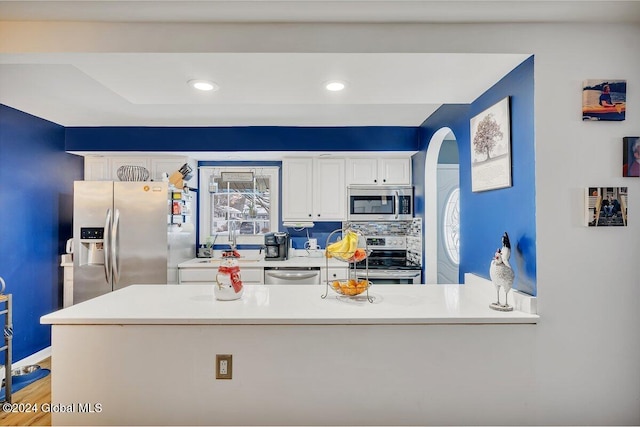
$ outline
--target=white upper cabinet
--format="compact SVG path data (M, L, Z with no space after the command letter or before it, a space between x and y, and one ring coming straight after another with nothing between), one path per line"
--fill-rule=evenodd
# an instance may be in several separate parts
M109 163L108 158L104 157L92 157L88 156L84 158L84 180L89 181L94 181L111 180L111 174L109 168Z
M347 185L411 185L411 158L349 158L347 161Z
M288 158L283 160L282 205L282 215L283 221L296 220L311 221L313 217L313 158Z
M86 156L84 160L84 168L85 170L84 179L94 181L118 181L117 171L122 166L141 166L145 168L149 171L149 180L156 181L161 181L163 173L170 175L187 162L195 172L196 166L194 161L185 157L157 157L135 156L106 156L100 157ZM192 188L197 184L196 174L194 171L192 179L187 182Z
M314 221L328 221L326 220L339 221L346 220L346 192L345 163L345 159L314 159L314 176L315 180L314 185Z
M284 158L283 163L282 204L283 211L282 215L283 221L342 221L346 219L346 194L345 171L345 160L331 158L327 159L309 158Z

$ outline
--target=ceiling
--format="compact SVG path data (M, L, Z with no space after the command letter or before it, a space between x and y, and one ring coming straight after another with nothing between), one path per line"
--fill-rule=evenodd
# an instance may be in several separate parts
M403 53L197 53L192 52L152 53L63 53L0 52L0 103L7 105L66 126L418 126L443 103L470 103L526 58L526 54ZM316 22L330 23L479 22L640 22L640 2L590 1L378 1L374 0L334 1L30 1L0 1L0 21L81 21L91 25L97 22L181 22L233 23ZM216 92L197 92L186 84L189 79L210 79L221 87ZM326 92L322 83L333 79L344 80L348 85L343 92Z

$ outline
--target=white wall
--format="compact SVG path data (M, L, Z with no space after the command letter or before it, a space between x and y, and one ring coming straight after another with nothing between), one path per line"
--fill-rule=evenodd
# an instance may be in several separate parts
M96 50L147 51L402 52L497 52L535 54L538 298L541 321L536 327L510 327L484 335L483 328L469 327L452 336L448 328L435 328L423 338L429 342L430 356L423 359L427 370L438 358L438 354L456 354L458 364L448 363L433 372L437 384L451 383L446 394L450 403L434 409L437 413L422 423L449 424L640 424L640 292L637 266L640 259L640 180L620 177L622 137L640 135L640 26L603 24L595 25L375 25L299 25L190 26L178 24L165 28L155 24L78 26L73 31L63 32L65 24L1 23L0 28L0 49L7 51L63 49L71 51ZM626 122L593 123L581 121L581 81L590 78L625 78L628 82ZM588 229L582 225L582 190L588 186L629 186L629 227ZM301 359L292 351L287 363L289 371L305 373L300 392L289 396L291 408L310 406L307 391L324 381L330 361ZM392 378L398 399L424 395L429 386L404 372ZM495 351L499 338L504 347L494 356L503 359L508 369L501 369L498 363L487 365L485 355ZM510 369L519 364L533 380L520 387L522 377ZM504 405L518 402L518 417ZM397 353L415 359L406 349L396 348ZM463 392L468 384L474 385L475 393ZM367 336L375 350L376 335ZM249 379L244 385L247 391L254 385ZM378 370L365 362L363 369ZM501 410L510 415L500 419ZM495 396L489 402L485 393Z

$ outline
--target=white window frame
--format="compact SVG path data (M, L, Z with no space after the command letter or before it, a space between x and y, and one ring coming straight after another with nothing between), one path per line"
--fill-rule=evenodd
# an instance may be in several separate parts
M279 192L280 187L279 176L280 167L276 166L199 166L200 190L198 191L199 229L199 240L200 244L206 244L208 239L211 235L211 204L209 188L210 177L217 171L224 172L252 172L269 177L270 181L270 219L269 223L271 231L278 231L280 213ZM256 244L260 245L264 243L264 234L253 235L237 234L236 241L238 245L252 244ZM215 241L215 245L226 245L230 244L227 234L219 234Z

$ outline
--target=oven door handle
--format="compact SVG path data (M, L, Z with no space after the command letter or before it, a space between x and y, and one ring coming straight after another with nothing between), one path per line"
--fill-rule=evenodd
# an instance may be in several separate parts
M398 219L400 214L400 196L398 191L395 191L395 219Z
M400 270L396 271L380 271L376 272L369 269L368 278L375 278L376 276L382 278L386 277L397 278L415 278L419 276L422 272L409 272ZM356 272L356 277L361 278L367 277L367 272L363 271Z

